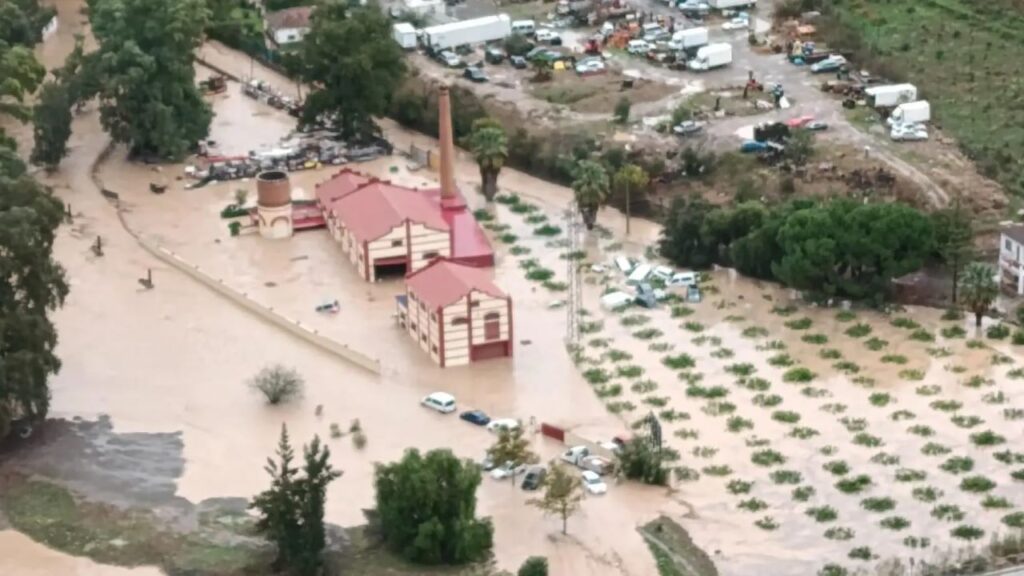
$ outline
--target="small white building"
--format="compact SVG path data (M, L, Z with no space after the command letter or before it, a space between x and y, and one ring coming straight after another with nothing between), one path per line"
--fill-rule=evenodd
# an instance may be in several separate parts
M300 42L309 31L311 17L314 7L307 6L291 8L268 13L266 17L267 32L274 43L280 46Z
M1008 290L1018 295L1024 295L1024 226L1018 226L1002 229L1000 239L999 265L1001 285L1004 290Z
M396 297L398 323L434 361L442 367L467 364L486 359L511 356L513 347L512 299L493 283L490 270L462 264L443 258L436 258L430 264L406 276L406 293Z

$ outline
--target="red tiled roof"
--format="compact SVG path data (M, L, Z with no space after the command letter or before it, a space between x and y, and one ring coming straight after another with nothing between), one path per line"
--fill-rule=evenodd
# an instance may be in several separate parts
M345 167L328 180L316 185L316 195L322 206L327 207L335 200L339 199L353 192L364 185L374 180L373 178Z
M434 204L418 191L399 187L381 182L372 182L339 199L333 200L328 208L359 241L373 241L385 235L394 228L407 220L413 223L421 224L433 230L449 231L448 224Z
M310 17L315 7L307 6L305 7L296 7L268 13L266 17L268 28L275 31L280 29L297 28L308 28L310 25Z
M464 201L460 202L463 207L452 209L442 209L441 189L431 189L422 191L440 210L452 233L452 249L451 258L458 261L476 266L489 267L494 265L494 253L486 234L480 226L472 212L465 208ZM462 201L461 192L456 191Z
M497 298L507 298L506 294L492 282L489 272L485 269L461 264L443 258L438 258L419 270L411 273L406 278L406 285L421 301L432 307L446 307L475 290Z

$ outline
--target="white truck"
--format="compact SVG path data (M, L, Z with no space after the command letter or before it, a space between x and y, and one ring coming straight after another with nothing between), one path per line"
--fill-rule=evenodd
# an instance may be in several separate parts
M876 86L865 89L868 105L875 108L882 107L893 107L903 103L917 101L917 88L912 84L905 83L899 84Z
M913 102L899 104L892 112L887 120L888 124L892 125L901 124L914 124L927 123L930 119L930 105L928 101L921 100Z
M407 22L399 22L394 24L393 29L393 38L399 45L402 49L407 50L415 49L417 44L417 34L413 25Z
M732 62L732 45L728 43L715 43L699 48L694 58L688 62L688 68L693 71L705 71L727 65Z
M607 458L593 454L590 448L581 445L572 447L561 455L562 460L585 470L589 470L603 476L613 471L614 467L614 462Z
M708 30L706 27L696 27L683 30L676 31L668 43L669 48L676 51L683 51L698 48L707 45L709 41Z
M706 0L712 9L721 10L730 10L748 7L752 7L756 4L756 0Z
M507 14L500 14L455 22L430 27L423 29L423 35L424 43L435 51L446 50L457 46L481 44L506 38L511 34L511 20Z

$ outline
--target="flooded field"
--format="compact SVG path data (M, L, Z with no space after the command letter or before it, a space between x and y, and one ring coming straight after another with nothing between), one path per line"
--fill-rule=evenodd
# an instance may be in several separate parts
M56 318L63 369L53 382L53 417L110 418L115 432L179 433L184 467L173 494L194 502L221 496L250 496L268 486L263 466L285 422L296 444L359 418L369 443L360 451L346 438L329 441L336 467L345 472L329 492L327 521L345 526L363 523L361 509L373 505L372 465L397 459L405 448L451 447L460 457L479 458L493 439L488 433L417 406L424 393L443 389L495 416L558 424L596 440L608 439L650 412L660 415L668 445L680 453L674 492L624 483L613 485L605 497L587 499L563 538L558 521L525 504L526 494L486 477L479 494L481 514L494 517L498 566L510 570L531 554L549 556L553 574L652 575L655 565L636 527L663 513L681 522L726 576L763 572L784 576L812 574L827 563L868 567L875 557L926 558L967 544L984 529L983 542L1004 529L1000 520L1015 509L1024 454L1002 452L1022 441L1018 356L1005 340L988 339L963 320L943 321L935 311L915 309L889 317L873 312L844 313L789 304L790 293L721 271L711 274L703 303L615 313L600 310L599 295L625 280L616 272L591 272L590 266L623 254L641 258L659 233L655 224L634 220L627 238L623 216L607 210L600 215L601 229L581 238L582 254L568 254L563 214L572 192L513 171L502 172L503 203L487 208L492 239L497 251L496 282L515 299L515 357L447 370L438 369L394 323L394 299L401 282L363 283L324 230L301 232L289 240L269 241L251 233L232 238L219 213L242 187L255 197L254 183L241 181L186 190L181 166L149 167L128 163L118 148L98 167L96 178L121 197L121 213L102 197L92 169L108 142L91 107L76 118L70 156L48 182L72 208L75 222L61 231L55 254L67 269L72 292ZM276 310L381 361L383 374L376 376L281 331L150 255L132 235L167 248ZM211 101L217 114L211 136L227 154L272 146L292 128L291 118L242 97L235 83ZM54 553L8 530L0 533L0 566L0 574L152 574L156 570L106 567ZM275 361L296 367L306 379L305 398L288 406L266 407L245 383L263 366ZM580 362L565 352L564 290L570 258L586 261ZM409 171L404 158L396 156L358 165L357 169L407 185L434 185L437 176L427 170ZM457 165L458 182L473 207L482 207L473 159L460 152ZM202 57L242 76L251 69L248 58L208 45ZM291 174L295 197L307 197L334 168ZM382 123L395 148L436 145L431 139ZM42 49L51 68L70 48L70 25ZM314 306L333 299L342 303L339 315L318 315ZM535 449L550 458L561 448L534 435ZM287 81L255 66L256 76L283 87ZM548 285L527 279L530 270L550 270ZM100 235L106 255L97 258L89 248ZM78 2L60 4L72 23ZM149 183L167 184L166 194L150 194ZM138 285L152 269L154 290Z

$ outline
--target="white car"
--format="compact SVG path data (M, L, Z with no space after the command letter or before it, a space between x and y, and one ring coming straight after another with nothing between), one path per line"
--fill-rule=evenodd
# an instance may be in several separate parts
M928 139L928 132L925 126L921 124L896 124L891 128L890 135L893 141L922 141Z
M513 431L521 427L518 420L510 418L502 418L493 420L487 424L487 429L492 432L497 433L506 430Z
M509 462L494 468L490 472L492 478L496 480L500 480L520 475L526 471L527 465L522 465L518 467L513 467Z
M652 48L650 44L643 40L630 40L627 46L627 52L636 55L646 55Z
M448 51L442 51L439 55L439 59L448 67L461 67L463 63L462 59L456 54L452 52Z
M730 20L722 25L723 30L739 30L748 28L749 24L748 18L742 17L735 17Z
M603 479L596 473L586 469L581 475L584 487L588 493L595 495L604 495L607 491L607 486Z
M588 58L578 62L575 67L576 72L581 75L600 73L605 71L606 67L605 63L600 58Z
M670 286L692 286L698 284L698 277L696 272L677 272L665 283Z
M560 38L558 34L552 30L545 28L540 28L535 33L535 39L540 43L551 43L556 39Z
M434 392L425 397L421 401L421 405L445 414L455 412L457 408L455 398L450 394L443 392Z

